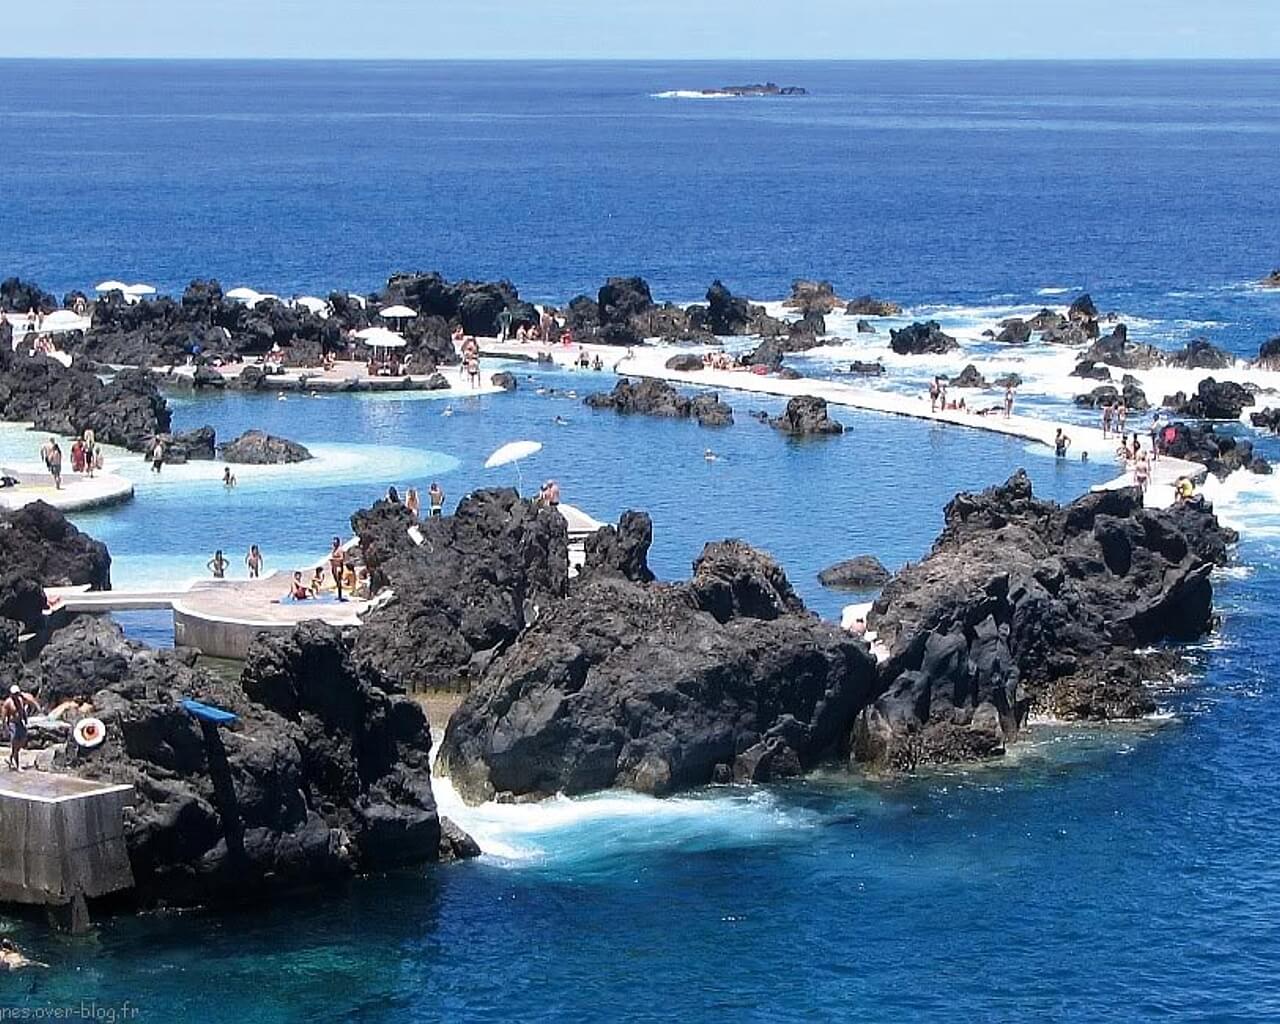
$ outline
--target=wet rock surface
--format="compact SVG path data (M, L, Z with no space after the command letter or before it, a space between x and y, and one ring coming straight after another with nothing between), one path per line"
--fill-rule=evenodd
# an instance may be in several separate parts
M891 652L881 669L886 692L859 715L850 740L855 761L896 768L998 755L1019 734L1032 707L1055 713L1129 717L1155 709L1143 678L1169 668L1138 653L1139 649L1164 640L1193 640L1213 625L1211 569L1225 561L1233 535L1204 507L1185 503L1167 511L1143 510L1137 489L1091 493L1064 507L1034 497L1026 473L1019 472L1004 484L979 493L960 493L946 508L944 530L925 559L902 570L886 585L867 620Z
M588 571L490 667L450 722L438 762L465 799L474 802L500 795L534 797L620 787L659 795L721 779L761 781L798 774L836 750L844 725L875 692L875 666L862 643L807 614L773 559L738 542L708 545L687 584L638 583L614 572Z
M819 581L824 586L835 589L856 590L867 590L879 588L890 579L891 575L877 557L868 554L858 556L842 561L824 569L818 575Z
M236 464L287 464L310 460L313 456L303 445L257 430L249 430L236 438L219 446L220 453L224 461Z

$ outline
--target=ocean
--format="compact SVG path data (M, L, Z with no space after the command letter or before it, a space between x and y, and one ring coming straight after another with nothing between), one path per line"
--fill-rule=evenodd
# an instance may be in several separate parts
M835 377L851 358L884 358L887 388L917 391L932 372L1021 372L1020 402L1035 411L1078 422L1070 357L1045 346L1000 352L981 333L1006 315L1064 304L1084 288L1143 340L1174 348L1200 335L1243 357L1280 330L1280 296L1254 284L1280 260L1280 63L624 64L9 62L0 62L0 277L16 273L60 294L112 276L177 292L196 275L283 294L375 289L395 270L438 269L451 277L510 278L530 300L562 302L616 274L642 274L660 300L697 301L715 277L758 302L780 301L796 277L829 278L843 296L873 292L941 322L965 348L924 364L893 360L880 333L859 337L846 317L831 318L837 344L794 360L806 373ZM462 808L443 783L437 795L487 850L478 862L357 881L344 890L223 916L199 912L105 919L88 939L58 938L32 919L0 916L0 926L51 968L0 979L0 1008L91 1007L100 1019L236 1021L369 1020L1262 1020L1280 1015L1280 787L1273 607L1280 598L1280 489L1271 478L1233 479L1213 492L1221 514L1244 531L1235 565L1216 576L1221 628L1195 649L1189 677L1161 692L1158 717L1111 729L1042 721L1001 763L876 782L829 770L792 785L702 791L664 800L614 793L535 806ZM270 569L313 557L386 487L442 483L452 501L474 487L515 482L510 470L484 471L487 452L519 436L544 442L525 478L556 476L567 499L604 520L639 507L655 517L654 570L681 578L705 541L738 535L775 553L810 606L832 617L848 599L818 586L816 571L842 557L872 551L893 569L928 550L952 494L998 482L1025 465L1039 493L1065 501L1117 472L1103 463L1061 463L1017 439L840 409L846 435L802 444L781 438L746 415L779 403L725 392L738 422L727 429L589 411L580 399L609 375L516 366L517 393L482 397L235 395L174 400L178 428L212 424L223 437L257 426L310 444L318 458L300 470L245 471L231 492L206 467L169 467L157 482L135 456L108 456L139 484L133 504L75 519L111 547L117 586L196 577L216 547L237 566L250 542L262 545ZM661 95L763 78L810 89L803 99L730 100ZM3 427L0 457L33 459L38 438ZM1153 400L1203 375L1138 374ZM134 636L169 643L162 616L128 616ZM1280 443L1233 426L1275 459ZM1227 373L1271 387L1271 374Z

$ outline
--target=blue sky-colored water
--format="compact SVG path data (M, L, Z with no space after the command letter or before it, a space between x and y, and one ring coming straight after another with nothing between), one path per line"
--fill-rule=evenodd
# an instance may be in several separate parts
M1200 333L1244 356L1280 330L1280 297L1254 286L1280 259L1280 78L1276 64L786 64L770 70L815 92L798 103L659 98L658 94L759 77L753 64L558 64L0 64L0 138L4 139L0 272L32 277L58 292L114 276L176 290L197 274L284 293L375 287L396 269L438 267L453 276L510 277L531 297L562 300L616 273L643 273L661 298L696 299L715 275L756 299L781 298L794 276L828 276L845 295L874 290L942 321L967 347L925 368L893 364L886 387L917 388L931 368L957 373L965 358L1001 359L1044 384L1020 402L1062 416L1073 388L1051 350L996 353L979 332L1010 310L1064 302L1082 287L1130 321L1133 337L1175 347ZM0 1006L135 1005L152 1021L453 1020L1254 1020L1275 1018L1280 835L1274 606L1280 595L1280 495L1271 477L1222 489L1219 510L1245 529L1237 564L1215 578L1222 627L1198 650L1186 685L1160 694L1163 718L1116 730L1041 725L1002 765L883 784L832 773L792 786L696 793L666 802L619 794L539 806L464 810L439 794L489 851L480 862L371 880L255 913L114 918L85 940L56 939L31 919L0 918L51 970L2 982ZM519 393L468 400L233 395L177 402L177 426L214 425L222 437L259 426L314 445L319 461L297 472L249 474L232 494L198 468L151 480L137 459L122 466L140 482L133 504L77 520L111 545L119 582L196 575L216 546L238 557L257 541L273 566L312 556L384 487L441 481L451 496L512 476L481 468L490 450L518 436L545 442L526 477L557 476L567 499L608 520L634 506L653 512L658 573L680 578L705 541L735 534L772 550L815 609L832 616L846 599L819 588L814 573L835 558L870 550L894 566L927 550L953 492L994 483L1025 464L1042 494L1065 499L1111 473L987 434L841 411L847 434L807 444L789 441L744 415L777 403L726 394L740 421L726 430L589 411L579 402L596 375L522 371ZM831 6L819 29L803 21L816 5L722 16L722 48L773 25L775 43L895 47L950 31L953 47L1036 21L1041 43L1077 56L1102 34L1131 39L1138 5L1056 7L964 5L973 23L960 33L956 5ZM583 38L577 6L472 6L487 34L539 52ZM179 5L128 11L127 34L84 3L59 46L171 46ZM1140 12L1156 46L1184 19L1260 48L1274 29L1269 5L1215 5L1209 15L1176 3ZM415 27L427 8L369 4L342 45L444 46ZM183 21L189 45L224 45L232 32L244 48L277 39L224 2ZM886 357L883 329L797 363L827 376L856 356ZM47 44L57 2L4 15L30 46ZM253 17L331 23L324 4L260 5ZM4 429L0 457L34 459L36 436ZM156 639L164 624L143 617L130 627Z

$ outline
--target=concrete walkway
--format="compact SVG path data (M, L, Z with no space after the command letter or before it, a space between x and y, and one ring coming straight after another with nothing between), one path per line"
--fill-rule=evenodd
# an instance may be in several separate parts
M102 472L95 473L93 477L71 472L69 460L64 459L64 470L61 489L55 488L50 474L38 465L7 465L0 468L0 474L17 479L19 483L15 487L0 489L0 508L12 511L40 500L64 512L73 512L114 505L130 500L134 494L134 485L123 476Z
M1061 428L1071 441L1068 458L1115 464L1119 438L1103 436L1101 429L1016 414L1006 417L999 411L985 416L973 411L931 410L927 394L913 396L872 389L845 382L806 378L788 379L773 375L760 375L746 369L678 371L667 368L665 363L674 355L703 349L648 346L633 347L629 358L626 349L602 345L575 345L567 347L537 343L499 342L495 339L481 339L482 353L492 357L537 360L540 356L564 367L573 367L583 349L593 361L598 354L605 369L621 376L648 377L678 384L782 398L809 396L823 398L831 405L914 418L1017 437L1053 447L1057 430ZM1206 469L1198 463L1169 458L1155 460L1145 501L1149 507L1166 507L1175 500L1174 484L1183 475L1197 481L1203 478ZM1126 467L1122 474L1095 489L1112 489L1133 484L1132 471ZM1149 445L1145 423L1133 423L1145 447ZM1003 393L993 391L985 406L1002 405Z

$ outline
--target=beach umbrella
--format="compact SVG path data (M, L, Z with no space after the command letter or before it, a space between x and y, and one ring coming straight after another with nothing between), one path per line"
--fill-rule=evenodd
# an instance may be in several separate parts
M107 280L96 285L94 290L99 293L108 293L112 291L118 291L125 292L130 286L122 282L114 280Z
M363 329L355 333L357 337L369 346L377 348L400 348L405 347L407 343L403 337L397 333L386 328L376 326Z
M255 303L260 300L262 296L255 290L251 288L242 286L232 289L225 293L225 297L229 299L251 303Z
M293 305L297 308L302 308L314 314L322 316L326 315L328 311L329 305L326 300L313 296L301 296L293 299Z
M126 296L138 297L152 295L156 294L156 288L144 283L138 283L126 287L122 290Z
M367 306L367 300L362 296L355 293L348 293L348 297L358 305L361 309L365 309Z
M84 328L84 319L70 310L61 309L46 315L43 322L42 330L53 332Z
M517 471L518 488L522 488L522 477L520 469L520 460L530 457L540 451L543 447L540 442L529 440L520 440L505 444L493 452L486 460L484 466L487 470L514 463Z
M406 319L415 318L417 315L416 311L404 305L392 305L381 310L380 314L383 318L390 319Z

